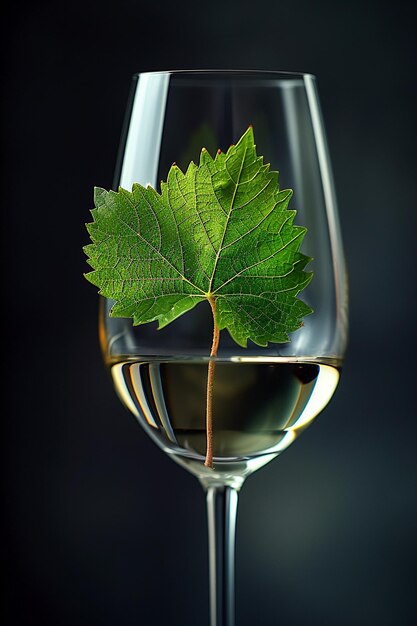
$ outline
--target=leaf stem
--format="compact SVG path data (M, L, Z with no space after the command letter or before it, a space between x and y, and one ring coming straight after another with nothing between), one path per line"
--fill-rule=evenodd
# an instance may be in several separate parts
M207 386L206 411L206 429L207 443L206 456L204 465L209 468L213 469L213 398L214 376L216 363L214 359L217 356L219 343L220 330L217 325L216 320L216 300L211 294L208 298L211 308L213 316L213 338L208 367Z

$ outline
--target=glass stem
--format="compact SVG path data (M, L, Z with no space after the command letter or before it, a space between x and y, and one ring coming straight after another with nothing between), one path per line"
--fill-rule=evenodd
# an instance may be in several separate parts
M234 576L235 554L235 534L238 492L234 487L217 485L207 487L207 502L209 553L210 595L210 626L234 626L235 622Z

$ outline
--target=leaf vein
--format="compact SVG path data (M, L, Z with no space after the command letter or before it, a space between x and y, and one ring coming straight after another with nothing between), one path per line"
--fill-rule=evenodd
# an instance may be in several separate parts
M303 235L303 233L300 229L300 232L283 246L279 249L275 251L267 257L241 270L231 277L220 286L213 292L213 296L215 294L226 285L232 281L245 272L269 260L279 254L295 241Z

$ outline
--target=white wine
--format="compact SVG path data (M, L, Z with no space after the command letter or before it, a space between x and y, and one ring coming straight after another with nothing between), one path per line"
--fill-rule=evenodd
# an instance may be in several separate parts
M296 359L275 357L267 358L236 358L216 361L213 395L213 446L215 469L227 469L227 464L236 464L264 456L273 457L290 445L328 403L336 388L340 374L340 363L333 359ZM206 450L206 425L207 359L145 359L125 358L108 362L116 389L123 402L150 434L165 451L203 463Z

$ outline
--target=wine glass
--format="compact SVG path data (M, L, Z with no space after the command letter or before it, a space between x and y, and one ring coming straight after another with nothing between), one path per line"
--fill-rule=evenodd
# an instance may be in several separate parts
M347 297L345 267L331 169L315 79L311 74L264 71L177 71L144 73L134 76L113 186L130 190L134 182L158 188L174 161L184 172L191 160L197 163L203 146L213 155L219 149L225 151L252 125L259 155L263 155L273 170L280 170L280 188L293 188L294 194L291 207L297 210L295 222L309 229L302 245L302 252L313 259L307 269L314 271L314 278L301 297L315 312L304 319L304 327L291 334L291 341L262 348L249 341L247 349L236 344L226 331L222 331L217 356L210 358L212 323L210 307L203 303L159 331L154 323L134 327L130 319L109 317L112 301L100 298L100 340L104 357L119 396L149 436L171 458L198 478L207 494L209 549L211 626L234 626L234 539L238 493L247 477L283 452L326 406L337 386L347 339ZM206 390L208 362L215 362L213 393L213 468L204 464L206 449Z

